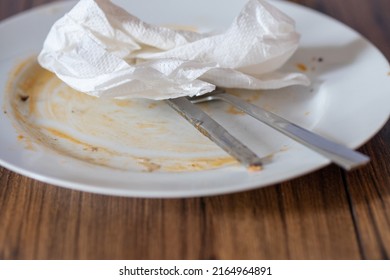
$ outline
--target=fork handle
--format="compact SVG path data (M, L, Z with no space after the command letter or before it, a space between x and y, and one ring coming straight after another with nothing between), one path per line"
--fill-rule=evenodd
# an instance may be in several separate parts
M230 94L224 93L219 93L212 96L215 98L229 103L244 112L291 138L315 151L329 159L334 163L342 167L347 170L353 169L368 163L370 159L365 155L334 142L305 129L273 113L245 101Z

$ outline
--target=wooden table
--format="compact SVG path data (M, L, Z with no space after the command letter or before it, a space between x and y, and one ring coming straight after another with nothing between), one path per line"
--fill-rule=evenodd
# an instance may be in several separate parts
M290 181L265 188L236 194L213 197L186 199L145 199L112 197L86 193L60 188L33 180L0 167L0 259L389 259L390 252L390 122L385 127L360 150L372 158L372 162L365 168L347 173L335 166L330 166L309 175ZM320 11L340 20L358 31L374 43L390 59L390 0L296 0L296 2ZM51 0L1 0L0 5L0 20Z

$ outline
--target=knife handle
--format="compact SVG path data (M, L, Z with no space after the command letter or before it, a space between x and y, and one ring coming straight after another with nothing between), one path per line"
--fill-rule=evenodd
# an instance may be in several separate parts
M185 97L166 100L169 105L203 134L242 164L252 171L260 170L262 166L262 161L255 153L233 136L224 128L208 115L197 106L193 104Z

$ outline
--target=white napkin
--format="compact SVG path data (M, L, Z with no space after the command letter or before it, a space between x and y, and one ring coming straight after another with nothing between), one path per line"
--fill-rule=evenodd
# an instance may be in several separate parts
M163 99L199 95L212 91L216 86L252 89L274 89L296 84L308 85L309 81L305 75L298 73L282 73L276 72L290 57L298 47L299 35L295 30L294 21L264 0L250 0L228 29L220 34L200 34L195 32L174 30L167 28L148 24L107 0L81 0L72 10L54 24L46 39L38 60L43 67L53 72L68 85L79 91L101 97Z

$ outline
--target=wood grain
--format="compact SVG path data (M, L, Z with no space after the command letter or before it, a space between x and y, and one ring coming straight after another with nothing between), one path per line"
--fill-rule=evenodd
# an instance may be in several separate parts
M0 259L390 259L390 124L388 124L360 150L372 158L370 165L362 169L346 173L333 165L303 177L280 184L257 190L230 195L201 198L168 200L123 198L98 195L64 189L42 183L0 168ZM355 29L375 44L386 56L390 59L390 19L386 11L390 11L390 0L298 0L294 2L311 7L336 18ZM47 0L6 0L0 2L0 20L29 8L51 1Z

